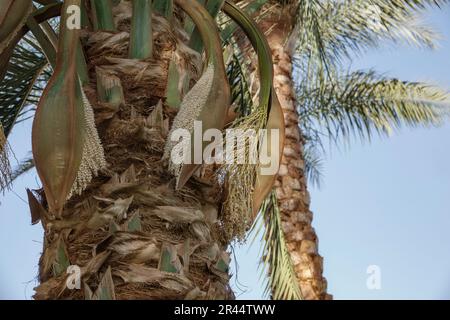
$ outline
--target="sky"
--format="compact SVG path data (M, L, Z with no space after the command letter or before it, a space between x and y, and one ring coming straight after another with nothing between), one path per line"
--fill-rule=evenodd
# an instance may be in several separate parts
M355 142L349 148L341 149L332 148L324 160L324 179L320 189L310 188L315 219L313 223L320 240L320 253L324 258L325 276L328 281L329 292L337 299L450 299L450 180L450 122L442 127L427 129L402 129L389 138L374 138L370 144ZM31 172L16 180L13 191L0 198L0 299L28 299L32 296L38 270L38 262L42 248L42 225L31 226L25 188L39 188L39 183L35 173ZM426 20L443 34L438 50L430 51L392 45L371 51L354 61L351 69L363 69L374 68L385 75L398 77L403 80L432 82L450 90L450 6L441 11L433 10L426 15ZM252 245L235 246L234 251L237 263L232 262L234 277L231 282L238 299L263 299L263 287L258 266L259 242ZM18 160L24 158L31 149L31 122L25 122L17 125L9 139ZM376 289L366 286L370 275L366 272L370 266L375 266L379 272L379 285Z

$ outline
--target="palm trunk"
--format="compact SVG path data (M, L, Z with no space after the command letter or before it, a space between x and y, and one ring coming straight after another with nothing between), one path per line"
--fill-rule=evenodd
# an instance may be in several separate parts
M318 238L312 225L313 215L310 209L310 198L305 177L305 165L303 157L303 141L298 124L298 113L296 109L296 102L294 86L292 78L292 57L282 46L276 46L272 43L275 66L275 87L283 109L286 127L286 140L282 162L276 186L276 192L281 214L283 228L287 245L304 298L310 300L331 298L327 293L327 283L323 275L323 260L318 251Z
M274 65L274 85L283 109L286 128L286 136L284 153L277 181L275 187L278 202L280 209L283 229L296 275L304 298L308 300L332 299L327 293L327 282L323 275L323 260L318 251L318 238L312 224L313 214L310 210L310 197L307 187L303 149L304 141L299 126L299 115L297 109L295 87L293 79L293 52L290 39L293 28L295 24L295 8L287 7L271 14L264 18L260 25L268 36L268 40L272 50Z
M174 28L161 18L154 19L155 44L153 60L128 60L130 7L119 6L120 14L116 12L118 33L89 32L85 40L90 79L84 90L95 111L97 125L105 151L108 169L101 173L80 196L75 196L67 203L61 219L50 216L45 210L46 204L30 195L33 211L39 210L44 230L43 252L39 265L39 285L36 289L35 299L234 299L229 284L227 246L218 223L218 202L220 196L213 186L193 180L181 191L175 191L175 181L169 173L162 159L169 121L173 119L175 111L157 102L164 97L169 63L175 51L186 62L200 59L189 52L182 51L183 44ZM81 288L77 289L77 269L80 276ZM108 101L108 94L118 93ZM191 79L199 76L191 71ZM97 95L102 89L106 95Z

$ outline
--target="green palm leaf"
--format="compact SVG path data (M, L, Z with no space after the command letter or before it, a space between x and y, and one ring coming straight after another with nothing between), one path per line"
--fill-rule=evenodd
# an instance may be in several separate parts
M305 163L305 167L306 177L309 183L319 188L321 187L323 176L323 160L319 151L320 151L316 144L310 141L306 140L305 146L303 154Z
M433 29L420 21L418 14L422 12L424 7L424 1L417 1L406 4L410 1L362 0L348 0L335 3L326 2L318 13L320 24L320 33L325 42L327 50L336 54L338 57L343 54L348 56L353 51L358 51L370 47L377 46L384 40L388 40L424 47L434 48L438 35Z
M298 14L296 27L293 31L296 38L296 50L300 58L301 67L304 72L304 78L309 78L311 74L321 73L323 77L332 78L333 74L344 58L349 58L352 54L360 52L365 49L378 46L386 40L411 44L422 47L435 48L435 42L439 37L435 30L419 21L418 16L427 6L434 5L438 6L450 2L446 0L359 0L347 0L335 2L326 2L315 0L300 0L298 4Z
M45 57L34 44L30 38L26 38L18 44L14 50L8 65L5 76L0 82L0 121L3 125L6 135L8 135L17 121L23 120L27 113L34 110L34 106L37 102L44 84L49 77L49 73L44 71L47 65L47 61Z
M421 126L439 125L449 113L450 97L445 91L436 87L421 83L405 82L380 76L373 71L363 72L359 71L340 77L334 81L324 81L320 87L298 90L300 105L302 105L299 116L303 119L302 124L305 134L318 138L326 136L337 142L352 136L358 136L364 139L370 139L374 132L387 135L404 126Z
M35 167L34 164L33 159L31 153L30 155L20 161L18 165L14 168L11 174L11 181L13 181L31 170Z
M295 275L290 255L287 249L281 222L281 217L276 196L273 192L267 199L263 205L257 222L252 229L255 239L260 232L263 232L264 245L262 251L263 258L262 263L263 271L269 275L266 283L265 294L270 295L273 300L304 300L301 291Z
M227 65L227 75L230 83L232 96L232 103L236 108L237 113L241 116L247 116L251 113L254 106L249 86L244 64L244 59L242 55L238 53L233 53Z

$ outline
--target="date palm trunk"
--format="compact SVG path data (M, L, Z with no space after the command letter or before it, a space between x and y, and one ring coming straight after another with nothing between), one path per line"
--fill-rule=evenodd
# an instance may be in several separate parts
M292 34L295 23L295 8L288 6L272 13L264 18L260 25L268 37L268 41L272 51L274 63L274 85L283 110L286 128L286 136L284 152L278 178L275 185L276 194L281 215L282 223L288 250L290 254L303 297L308 300L320 300L333 298L327 292L327 282L323 275L323 259L319 253L319 243L317 235L312 225L313 215L310 209L310 200L305 173L305 164L303 150L304 141L299 126L299 114L297 110L296 92L293 77L293 56L296 36Z
M327 283L323 275L323 259L319 253L319 243L317 235L312 225L313 215L310 209L310 198L305 177L305 163L303 157L303 139L298 124L298 114L296 107L294 84L292 78L292 57L282 46L272 46L275 60L275 79L274 83L283 109L286 126L286 139L283 157L278 178L275 187L281 214L282 224L288 249L293 263L295 272L304 298L309 300L326 299L331 298L327 293Z
M169 125L177 112L160 102L165 95L170 60L177 56L191 79L198 79L198 56L186 48L182 30L159 17L154 20L154 54L152 59L140 60L128 59L131 8L119 5L115 9L117 32L86 32L83 40L89 72L89 81L84 87L87 102L92 105L108 165L81 195L73 197L67 204L60 219L47 214L42 190L29 195L32 211L38 212L44 227L43 253L39 265L39 285L36 289L35 299L230 299L235 298L229 286L227 243L218 221L219 207L222 196L217 186L204 180L192 179L182 191L175 191L175 179L168 173L166 165L162 160ZM292 53L284 46L292 25L289 20L266 21L278 26L269 34L275 65L275 86L285 114L287 139L280 174L276 188L286 239L299 282L305 299L324 299L329 297L326 293L326 282L322 275L322 259L318 253L317 237L311 225L312 215L309 209L309 197L305 182L301 134L299 130L292 73Z
M42 190L29 194L32 211L39 213L44 229L43 253L39 265L39 283L34 299L233 299L228 273L229 257L218 219L220 194L212 184L192 179L182 191L175 191L175 179L168 173L166 165L162 160L169 124L177 112L160 102L165 95L169 64L175 53L186 62L190 78L198 78L193 61L201 58L187 49L181 35L182 31L160 17L154 18L154 54L152 59L140 60L128 60L130 5L115 7L118 27L117 32L87 32L83 40L89 72L89 81L84 87L84 91L95 112L96 123L105 152L107 167L81 195L72 197L65 207L61 218L52 217L47 212ZM98 92L114 95L108 102Z

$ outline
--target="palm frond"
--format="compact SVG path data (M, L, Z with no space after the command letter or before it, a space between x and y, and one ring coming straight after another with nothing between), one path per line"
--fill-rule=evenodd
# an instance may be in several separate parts
M9 146L6 139L1 122L0 124L0 191L3 191L9 188L11 184L11 169L9 159L9 152L10 154Z
M49 76L49 71L44 71L47 65L47 61L45 57L34 42L31 37L25 37L16 47L13 52L7 68L5 76L0 83L0 121L3 125L7 137L15 124L19 121L25 119L28 112L33 111L43 89L43 85L47 80Z
M219 15L220 24L222 28L221 35L223 41L226 42L231 39L238 29L237 24L224 15ZM253 16L256 12L260 18L261 12L259 11L267 2L268 4L269 0L255 0L251 1L240 1L237 5L249 15Z
M320 140L324 135L336 142L346 139L352 136L358 136L362 139L370 139L373 132L389 135L395 130L403 126L428 126L438 125L449 115L450 107L450 97L444 90L423 83L407 82L380 76L372 71L365 72L359 71L338 78L334 81L324 81L320 87L306 89L302 87L298 92L299 103L303 107L299 110L303 128L306 135L312 135Z
M320 150L316 144L310 141L306 140L305 145L303 156L305 163L305 171L308 182L314 186L320 188L322 183L323 175L323 160L321 157Z
M262 251L263 258L261 264L262 268L268 275L265 291L265 295L270 295L273 300L303 300L303 298L299 284L295 274L290 255L287 248L281 223L281 218L276 196L273 192L267 199L262 208L259 216L259 220L254 226L252 232L256 238L259 232L263 232L264 245Z
M348 138L351 134L370 139L372 132L388 134L402 125L438 124L446 112L439 104L447 99L445 91L424 84L403 82L381 77L372 72L358 72L344 77L340 76L340 63L343 58L351 58L352 53L358 53L371 47L377 47L386 40L396 43L404 43L421 47L434 48L438 35L434 30L420 21L418 17L428 6L439 6L449 2L448 0L346 0L335 2L328 2L312 0L300 0L298 20L299 33L296 64L297 78L301 81L298 90L302 131L306 141L305 150L305 168L310 181L319 183L320 153L324 151L323 142L325 138L337 143Z
M299 28L297 44L297 51L311 60L317 58L316 62L326 66L331 62L330 59L334 57L327 51L327 45L326 40L323 36L324 22L323 15L322 15L325 10L322 2L315 0L299 0L299 11L297 17L297 28Z
M320 32L326 44L326 49L338 57L347 56L352 52L378 46L382 41L387 40L423 47L434 48L436 41L439 37L435 31L420 20L419 15L424 10L424 1L412 1L360 0L346 0L339 2L328 2L324 4L318 14L320 18Z
M34 164L33 160L32 155L29 156L21 160L18 165L14 168L11 174L11 181L13 181L20 177L22 175L28 172L34 168Z
M419 16L427 6L435 5L439 6L450 1L446 0L360 0L326 1L312 0L299 0L297 26L294 31L297 38L297 52L304 65L305 78L314 73L322 73L322 77L333 78L332 74L339 66L343 58L349 58L354 53L359 53L365 49L378 46L386 40L396 43L405 43L423 47L434 48L439 35L430 27L420 21Z
M246 73L246 69L244 63L244 59L242 55L238 53L236 48L236 51L232 53L230 60L227 65L227 74L231 88L232 98L232 103L236 108L237 113L241 116L248 116L252 111L254 105L252 100L252 96L250 91L249 84Z

